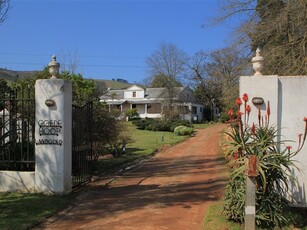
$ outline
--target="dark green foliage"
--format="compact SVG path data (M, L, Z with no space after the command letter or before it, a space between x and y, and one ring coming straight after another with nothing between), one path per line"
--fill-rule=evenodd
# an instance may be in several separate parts
M84 79L81 74L71 74L68 72L64 72L58 77L60 78L70 80L72 81L73 91L73 100L74 104L78 105L82 105L89 101L99 102L99 96L101 96L101 92L100 91L96 86L96 84L94 80L90 79Z
M160 131L164 131L173 132L176 127L179 126L193 127L193 124L190 122L186 120L181 120L177 119L173 120L164 120L145 118L147 119L135 120L131 122L139 129L143 130Z
M108 108L98 104L94 109L93 142L94 154L96 161L99 156L106 154L111 154L115 157L118 157L125 152L125 148L130 140L130 135L126 132L124 122L117 119L118 116L117 111L111 112L108 111Z
M245 209L244 205L245 197L245 178L243 174L238 175L237 177L233 174L230 175L229 181L226 187L226 191L224 195L224 205L223 214L233 221L243 223L244 221L244 213Z
M153 119L147 118L145 119L143 119L133 120L132 123L134 125L138 128L136 129L145 130L153 121Z

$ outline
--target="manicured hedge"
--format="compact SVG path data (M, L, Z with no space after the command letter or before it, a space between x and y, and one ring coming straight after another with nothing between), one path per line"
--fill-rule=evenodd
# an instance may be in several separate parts
M143 130L160 131L166 131L173 132L175 128L179 126L183 126L192 128L193 126L194 125L190 122L189 121L176 119L177 120L163 120L157 119L145 118L147 119L135 120L131 122L139 129Z

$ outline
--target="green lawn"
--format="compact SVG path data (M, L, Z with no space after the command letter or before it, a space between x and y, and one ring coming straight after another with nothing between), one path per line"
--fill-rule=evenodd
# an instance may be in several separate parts
M48 196L40 194L32 194L10 193L0 193L0 230L19 230L28 229L39 222L44 218L48 217L52 215L62 208L67 207L73 199L73 195L65 196Z
M189 137L187 136L178 136L171 132L161 132L157 131L157 132L145 130L139 130L135 128L135 126L130 123L127 123L129 132L130 132L132 139L132 143L127 144L126 152L127 153L118 158L115 158L100 160L94 163L95 170L96 174L99 174L116 170L123 165L125 165L134 162L134 161L152 155L156 151L164 146L173 145Z

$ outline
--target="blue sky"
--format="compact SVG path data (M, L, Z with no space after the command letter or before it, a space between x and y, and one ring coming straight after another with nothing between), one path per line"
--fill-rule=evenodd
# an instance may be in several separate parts
M9 17L0 27L1 40L0 47L0 67L15 70L40 70L51 61L52 54L57 55L57 61L61 62L65 53L65 62L69 62L69 54L77 54L78 60L78 70L85 78L102 79L122 78L132 83L141 81L147 76L146 65L146 58L156 50L161 42L165 42L175 44L182 50L191 55L200 50L208 51L225 47L230 38L231 25L227 24L212 27L202 26L219 13L219 5L217 0L60 0L11 0L11 8L9 12Z

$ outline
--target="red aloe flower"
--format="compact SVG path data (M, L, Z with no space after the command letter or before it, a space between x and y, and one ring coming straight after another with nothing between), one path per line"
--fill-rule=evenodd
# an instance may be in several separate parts
M240 107L242 104L241 98L237 98L236 101L236 105L238 105Z
M249 115L251 111L251 109L250 105L247 105L245 108L245 110L248 114Z
M292 146L286 146L286 149L288 150L288 154L290 157L290 152L292 148Z
M231 118L234 114L234 112L231 108L228 112L228 114L230 117Z
M267 114L269 120L271 114L270 107L270 103L268 100L267 109Z
M242 97L243 101L246 102L247 102L249 98L248 99L248 94L246 93L244 93Z
M241 117L244 113L240 111L238 111L237 115L239 116L237 117Z
M303 121L304 120L306 123L307 121L307 117L304 117Z

